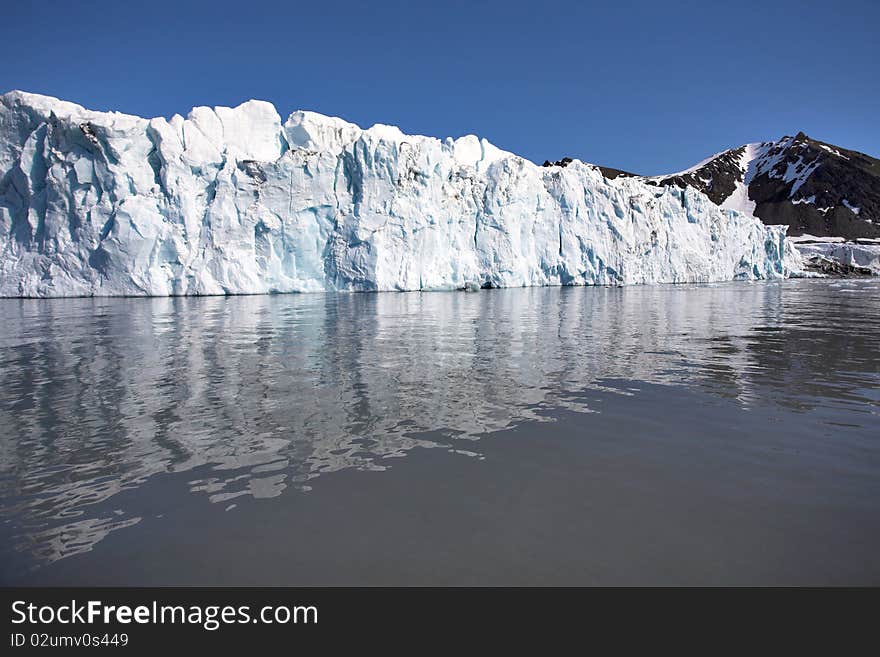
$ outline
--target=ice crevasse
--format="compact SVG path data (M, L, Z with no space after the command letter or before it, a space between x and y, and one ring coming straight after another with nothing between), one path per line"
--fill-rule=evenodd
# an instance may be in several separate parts
M752 216L718 208L698 190L653 186L635 178L606 179L596 166L576 161L566 167L541 167L474 136L444 139L406 135L393 126L377 125L365 130L342 120L304 111L293 112L283 123L272 104L251 100L235 108L196 107L185 117L147 119L113 112L95 112L54 98L14 91L0 97L0 296L181 295L325 291L420 290L553 285L628 284L782 278L800 269L799 256L785 238L785 226L766 226Z

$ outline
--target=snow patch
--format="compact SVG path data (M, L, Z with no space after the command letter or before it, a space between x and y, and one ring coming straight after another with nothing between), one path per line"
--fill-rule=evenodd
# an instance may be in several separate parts
M818 144L819 147L832 154L836 156L848 160L851 159L845 156L836 149L830 147L824 144Z
M820 164L819 158L805 164L803 156L799 156L797 161L793 163L788 163L786 170L782 176L783 182L794 182L788 196L792 198L797 191L808 179L811 174L817 169ZM771 177L778 177L773 171Z
M761 152L762 144L751 143L744 146L739 160L740 176L736 182L734 191L722 202L721 207L725 209L732 209L750 216L755 216L756 202L750 199L748 186L754 174L755 163Z
M859 215L861 209L858 207L854 206L849 203L847 199L844 198L841 203L856 215Z

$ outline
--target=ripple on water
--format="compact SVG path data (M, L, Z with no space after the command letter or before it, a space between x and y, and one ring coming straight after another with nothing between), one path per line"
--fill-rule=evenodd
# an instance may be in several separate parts
M13 526L13 549L42 563L87 550L107 534L139 522L139 515L113 504L119 495L163 473L209 468L213 476L191 480L190 491L232 510L236 497L270 498L308 489L310 480L341 469L381 470L416 447L438 447L479 458L479 436L526 421L550 421L549 408L591 412L590 391L639 396L641 382L697 389L743 406L770 405L791 413L819 412L815 421L831 426L865 427L877 422L878 393L877 320L880 315L880 282L807 281L762 284L494 290L477 294L425 293L140 299L3 300L0 323L0 483L4 516Z

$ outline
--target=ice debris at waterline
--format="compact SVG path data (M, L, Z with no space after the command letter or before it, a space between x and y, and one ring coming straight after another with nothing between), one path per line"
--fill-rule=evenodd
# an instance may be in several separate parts
M14 91L0 97L0 296L231 294L336 290L421 290L519 286L696 282L785 277L802 264L785 239L785 227L766 226L751 216L720 209L699 191L654 187L634 179L606 179L595 166L576 161L565 167L540 167L474 136L444 139L405 135L395 127L378 124L367 130L339 119L298 110L283 123L271 103L252 100L234 108L194 108L187 117L145 119L113 112L94 112L54 98Z

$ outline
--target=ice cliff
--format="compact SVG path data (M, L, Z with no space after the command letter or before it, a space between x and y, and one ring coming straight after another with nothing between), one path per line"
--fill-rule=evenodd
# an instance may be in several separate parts
M0 296L145 295L224 294L336 290L420 290L486 287L712 281L785 277L800 262L785 238L785 227L766 226L751 216L720 209L699 191L652 186L633 178L606 179L595 166L576 161L566 167L540 167L473 136L442 139L406 135L393 126L376 125L366 130L337 119L299 110L283 122L271 104L253 100L234 108L194 108L187 117L145 119L118 113L97 113L53 98L14 91L0 97Z

